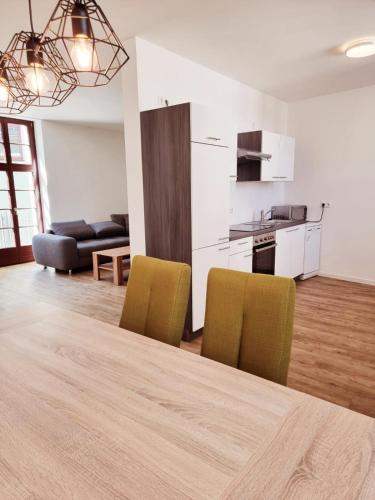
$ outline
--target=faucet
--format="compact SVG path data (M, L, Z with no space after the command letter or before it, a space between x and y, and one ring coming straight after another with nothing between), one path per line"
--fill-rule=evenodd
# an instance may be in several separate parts
M266 212L263 210L261 210L261 222L264 222L265 220L265 216L267 216L270 212L271 214L271 210L266 211Z

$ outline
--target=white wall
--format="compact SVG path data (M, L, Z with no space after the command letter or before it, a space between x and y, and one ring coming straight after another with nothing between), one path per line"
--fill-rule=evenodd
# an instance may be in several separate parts
M308 217L317 218L320 212L320 202L332 202L332 208L326 210L323 233L321 271L325 274L355 280L375 283L375 233L374 210L375 186L375 86L368 87L302 101L289 106L289 133L296 137L296 159L295 182L287 185L286 194L288 202L307 203L309 207Z
M203 66L162 48L142 39L137 39L137 55L140 111L160 107L162 99L167 99L170 105L186 102L193 102L221 109L227 118L232 122L237 133L255 130L264 130L280 133L287 133L287 105L279 100L251 88L244 84L226 77ZM231 191L232 209L231 224L251 219L253 212L257 215L262 208L269 208L272 204L284 202L284 183L256 183L252 182L240 183L231 182Z
M145 236L144 211L143 182L141 142L140 119L139 99L138 92L138 64L136 50L136 39L132 39L127 42L126 49L129 55L130 59L122 73L124 117L125 147L128 200L129 224L129 232L131 235L131 249L132 255L145 255L146 251Z
M122 130L111 130L93 127L81 126L51 121L41 121L36 129L39 157L42 166L44 193L49 195L49 215L45 213L46 222L53 221L62 221L78 219L84 219L88 222L92 222L110 219L110 213L127 213L127 198L124 138ZM44 207L48 206L48 201L44 200ZM41 152L41 141L44 145Z
M131 229L132 239L139 249L144 249L144 241L139 241L144 230L143 193L139 190L142 177L139 150L139 111L161 107L163 99L167 99L170 105L186 102L193 102L221 109L234 125L237 132L256 130L260 129L286 134L287 126L287 104L282 102L176 54L139 38L127 42L126 47L132 52L132 56L123 74L125 117L125 127L136 126L136 133L125 130L129 195L129 209L130 219L137 228L137 239ZM254 210L257 214L262 208L268 208L275 203L282 203L284 199L284 183L237 183L233 182L231 187L232 193L232 223L241 222L252 217ZM134 203L130 203L130 192L133 192ZM142 203L142 210L138 207Z

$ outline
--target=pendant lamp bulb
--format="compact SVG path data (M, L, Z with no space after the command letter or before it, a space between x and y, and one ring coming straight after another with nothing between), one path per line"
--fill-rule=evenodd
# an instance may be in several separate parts
M7 76L7 73L4 67L4 63L1 57L0 60L0 107L2 107L6 106L10 97L9 88L9 84Z
M92 29L86 5L80 0L76 0L71 15L71 19L73 38L73 45L70 53L73 63L78 71L88 72L97 70L98 62L96 51L92 39Z
M0 79L0 107L2 106L6 106L7 103L9 98L9 89L5 79L1 78Z

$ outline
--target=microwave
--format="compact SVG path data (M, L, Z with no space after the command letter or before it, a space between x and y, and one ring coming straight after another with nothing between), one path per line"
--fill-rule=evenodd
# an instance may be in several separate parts
M271 219L280 220L306 220L307 216L307 205L282 205L280 206L273 206L271 209Z

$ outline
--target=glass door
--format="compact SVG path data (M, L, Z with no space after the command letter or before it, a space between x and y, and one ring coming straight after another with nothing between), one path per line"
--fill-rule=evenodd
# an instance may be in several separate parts
M42 230L42 219L39 190L36 153L33 123L28 121L0 118L0 266L15 264L33 260L31 243L33 235Z

